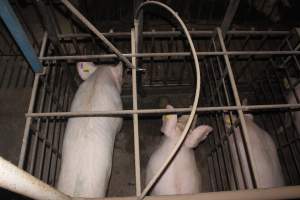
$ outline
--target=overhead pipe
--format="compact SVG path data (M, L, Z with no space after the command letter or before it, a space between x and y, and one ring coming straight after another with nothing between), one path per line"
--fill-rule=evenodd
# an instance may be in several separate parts
M8 0L1 0L0 3L0 16L11 34L16 42L18 46L21 50L26 59L30 65L34 72L41 72L42 70L42 66L37 56L35 51L30 42L18 19L11 6Z

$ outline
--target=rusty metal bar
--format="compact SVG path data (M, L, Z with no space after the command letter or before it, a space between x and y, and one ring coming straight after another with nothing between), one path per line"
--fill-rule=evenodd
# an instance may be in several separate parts
M291 51L231 51L221 52L223 51L212 52L208 51L204 52L197 52L197 56L216 56L221 55L236 56L243 55L247 56L256 55L300 55L300 51L296 51L295 50ZM80 55L58 56L52 56L40 57L40 60L79 60L96 59L103 58L101 59L113 58L117 58L117 55L113 54L105 54L101 55ZM159 57L180 56L191 56L191 52L165 52L163 53L135 53L137 54L127 53L121 55L125 57L127 58L134 57Z
M28 113L27 112L26 117L70 117L99 116L117 116L137 114L150 114L173 113L187 113L191 111L191 108L175 108L173 109L148 109L130 110L108 111L96 111L66 112L62 112L40 113ZM300 104L268 104L264 105L254 105L244 106L246 105L240 106L228 106L206 107L199 107L197 108L197 112L209 112L222 111L227 112L225 111L241 110L245 111L256 110L263 110L286 109L298 109L300 108Z
M139 137L139 127L138 114L134 113L133 116L134 145L135 168L136 188L136 194L138 197L141 193L141 177L140 160L140 156ZM136 110L138 109L137 96L137 72L136 68L134 68L130 71L132 71L132 91L133 105L133 109ZM132 52L135 53L137 49L136 36L135 34L136 32L133 28L131 32L132 35L131 40L131 44ZM137 63L135 58L133 56L132 61L133 66L136 66Z
M238 116L240 120L242 130L242 134L245 146L246 156L248 161L251 177L251 181L253 185L254 188L256 188L256 180L258 176L255 170L254 171L256 165L254 157L252 148L250 145L250 140L249 138L245 120L242 110L238 110ZM237 106L241 106L241 103L236 84L234 76L230 62L228 55L224 55L225 62L228 73L229 78L231 85L234 98ZM216 28L220 44L223 52L227 51L225 46L223 37L221 29L218 27ZM247 188L251 187L252 186L247 186Z

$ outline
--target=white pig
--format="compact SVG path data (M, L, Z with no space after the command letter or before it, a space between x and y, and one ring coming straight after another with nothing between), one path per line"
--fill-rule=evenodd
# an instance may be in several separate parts
M163 195L184 194L199 193L201 188L201 175L197 167L193 148L195 148L199 143L205 139L212 130L211 126L201 125L190 132L176 156L153 188L151 194L156 195ZM163 124L161 130L165 135L162 142L156 151L152 154L146 169L146 182L148 183L152 177L156 174L159 169L176 144L184 128L188 118L187 114L177 120L177 115L173 114L171 115L167 115L163 117ZM167 104L167 108L173 108L173 107Z
M119 132L122 125L122 118L116 117L75 117L69 119L65 133L62 152L62 161L61 168L57 184L57 188L62 192L71 196L92 198L105 196L111 172L113 151L115 136ZM85 80L79 87L76 93L71 106L71 112L86 111L103 111L122 110L122 105L120 95L121 91L123 67L121 62L116 66L106 66L96 67L93 63L85 62L81 62L77 64L77 69L81 78Z
M256 174L257 186L259 188L266 188L282 186L284 185L284 181L280 164L277 152L276 147L273 140L269 134L261 128L255 123L251 114L244 114L248 135L251 148L252 147L254 159L254 170ZM235 126L234 131L239 152L241 157L241 166L245 173L246 182L249 188L253 188L251 184L251 177L249 171L249 166L246 158L245 147L242 140L240 128ZM238 159L237 149L234 143L234 138L232 134L229 137L229 143L232 153L234 167L236 171L237 181L240 189L245 189L245 186L243 182L242 175ZM226 128L231 128L231 123L229 115L225 115ZM235 124L237 118L233 115L232 123ZM231 180L231 184L233 184L234 179L232 173Z

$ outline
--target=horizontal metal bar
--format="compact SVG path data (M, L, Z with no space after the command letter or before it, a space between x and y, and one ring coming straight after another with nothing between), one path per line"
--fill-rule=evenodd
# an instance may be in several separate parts
M9 190L23 195L35 199L44 199L67 200L71 200L72 198L62 193L50 186L46 184L24 171L15 166L4 159L0 156L0 171L3 173L0 173L0 187L4 188ZM216 192L206 193L202 193L189 195L159 196L148 196L144 198L147 200L187 200L185 199L194 200L208 199L213 200L218 199L218 200L253 199L295 199L300 197L300 186L288 186L284 187L265 189L246 190L234 191ZM136 200L136 197L114 197L110 198L104 198L110 200Z
M233 56L248 55L296 55L300 55L300 51L229 51L225 52L197 52L197 56L210 56L229 55ZM80 60L87 59L112 58L116 58L118 57L114 54L105 54L101 55L81 55L59 56L55 56L41 57L38 59L43 60ZM191 52L163 52L161 53L138 53L136 54L128 53L122 55L128 58L133 57L161 57L182 56L191 56Z
M288 187L283 187L263 189L245 190L236 191L208 192L204 193L185 195L177 195L155 196L146 196L144 200L208 200L206 199L213 200L238 200L243 199L243 200L266 199L272 200L279 199L298 199L300 196L300 186L286 186ZM136 197L108 197L104 200L136 200ZM97 198L93 200L103 200L103 198Z
M91 111L69 112L59 112L37 113L28 113L27 112L26 117L71 117L94 116L117 116L121 115L144 114L149 114L172 113L184 113L191 112L191 108L176 108L174 109L150 109L128 110L106 111ZM237 106L231 106L209 107L201 107L197 108L197 112L203 112L222 111L226 111L241 110L245 111L256 110L264 110L281 109L285 109L289 108L292 109L296 109L300 108L300 104L275 104L271 105L259 105Z
M286 35L290 33L290 31L275 31L269 30L265 31L245 30L232 30L227 32L227 35L241 36L254 35L272 35L276 36ZM153 30L155 31L146 31L142 33L144 37L153 37L151 36L161 37L168 36L166 37L174 36L178 36L182 35L180 31L157 31ZM58 34L59 39L84 38L88 38L93 36L92 34L86 33L71 33L69 34ZM189 33L193 36L213 36L215 33L215 31L209 30L198 30L194 31L189 31ZM103 33L104 36L109 37L130 37L130 32L114 32L113 31L109 32Z

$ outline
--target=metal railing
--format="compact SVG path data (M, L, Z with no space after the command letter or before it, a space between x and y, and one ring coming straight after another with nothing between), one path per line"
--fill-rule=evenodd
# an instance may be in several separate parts
M253 113L261 126L272 135L277 148L287 185L298 185L300 180L299 168L300 164L299 155L299 134L292 122L292 127L285 127L285 115L292 119L292 114L300 109L299 102L295 104L286 104L286 93L297 86L290 84L290 89L286 89L283 82L284 78L290 80L292 76L299 78L299 73L297 65L299 52L297 48L299 40L295 42L291 39L299 37L292 32L284 31L249 31L248 36L246 31L229 31L225 40L222 36L221 29L209 31L211 35L205 38L194 36L195 47L200 49L199 54L202 64L204 85L198 110L200 122L213 125L214 131L208 138L206 143L210 149L207 157L210 191L239 190L245 188L255 188L255 174L252 173L251 185L240 185L236 180L233 184L229 180L230 173L237 176L239 170L244 175L243 169L234 168L232 161L232 152L228 145L228 137L232 134L225 129L224 116L229 110L231 114L239 114L240 126L243 135L247 135L243 118L244 113ZM88 56L84 55L56 56L47 56L46 42L48 42L46 33L39 58L45 63L45 71L40 74L36 74L30 106L28 111L21 155L19 165L31 174L49 184L54 186L59 171L62 140L67 118L82 116L138 116L135 121L143 123L142 117L153 116L159 116L164 113L188 113L190 108L177 108L173 110L163 109L155 109L134 108L117 111L68 112L74 93L70 88L65 69L59 65L66 59L71 63L79 59L100 58L114 58L114 55ZM150 52L141 54L146 69L143 79L143 85L156 90L158 82L161 87L169 88L172 84L178 87L193 87L193 72L190 65L189 52L177 54L173 52L155 53L160 48L161 52L173 50L182 52L186 51L182 45L185 41L177 35L168 37L161 32L152 32L145 36L144 42ZM260 190L256 190L222 193L204 193L194 196L184 196L184 198L227 198L226 193L232 198L236 198L250 194L263 196L274 199L299 197L299 186ZM243 146L249 153L247 161L249 166L253 165L251 153L251 147L246 139ZM156 44L169 42L177 44L172 47L160 47ZM131 77L129 73L124 87L131 87ZM127 37L127 33L110 35L117 44L118 37L123 34ZM127 48L128 44L120 44L116 46L122 50ZM76 43L81 50L84 42L78 39ZM243 98L247 98L251 105L242 105ZM134 58L138 55L133 52L123 55ZM122 39L123 43L130 43L130 39ZM163 75L155 73L160 70L165 70ZM75 35L65 37L82 37L82 34ZM283 132L277 131L283 126ZM144 59L144 55L148 56L148 60ZM164 198L162 197L145 197L149 198ZM201 35L201 31L194 31ZM164 37L160 39L155 36ZM162 57L166 59L158 59Z

